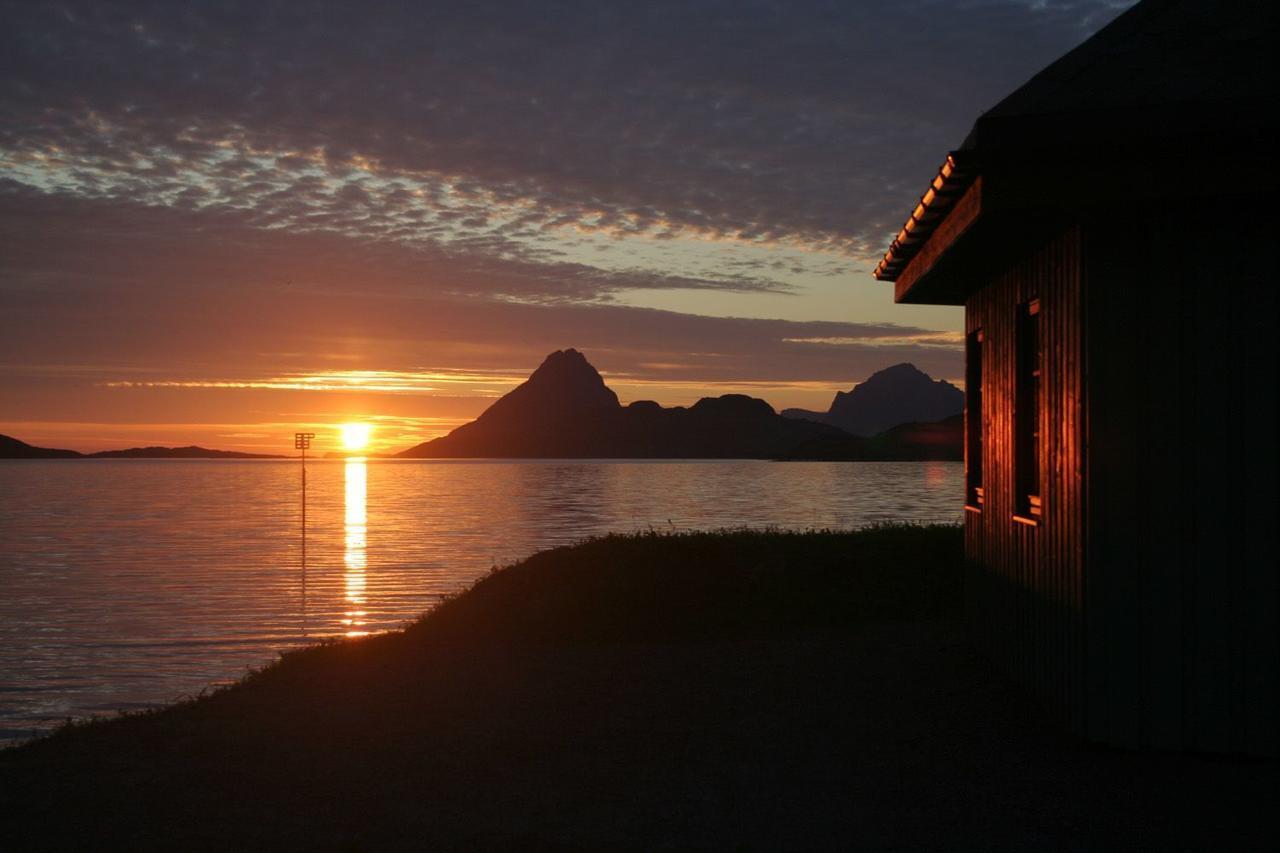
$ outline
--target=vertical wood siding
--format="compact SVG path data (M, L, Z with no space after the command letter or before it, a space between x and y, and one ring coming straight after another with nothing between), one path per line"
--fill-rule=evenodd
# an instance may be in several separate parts
M1223 201L1143 212L1142 217L1093 215L1085 224L1089 414L1090 550L1087 575L1088 733L1093 738L1123 745L1276 755L1280 748L1280 575L1276 567L1277 541L1276 365L1276 276L1269 247L1277 223L1275 213L1241 216L1254 205Z
M1274 213L1241 220L1243 204L1222 202L1120 215L1093 213L1020 257L982 287L966 306L966 332L983 331L984 504L980 513L965 512L965 543L973 567L966 587L972 632L979 645L1029 687L1074 731L1113 745L1276 755L1280 750L1280 574L1276 562L1278 503L1276 343L1277 279L1265 248L1280 223ZM1035 527L1015 522L1014 419L1017 311L1032 297L1041 300L1042 517Z
M971 627L979 646L1045 699L1047 705L1075 731L1083 729L1083 579L1085 520L1082 458L1083 428L1080 231L1073 227L1059 233L990 281L966 305L966 333L983 330L984 503L981 512L965 512L966 553L973 564L967 586ZM1016 327L1019 307L1032 299L1040 299L1041 348L1040 445L1042 515L1035 527L1013 520L1017 506L1015 460Z

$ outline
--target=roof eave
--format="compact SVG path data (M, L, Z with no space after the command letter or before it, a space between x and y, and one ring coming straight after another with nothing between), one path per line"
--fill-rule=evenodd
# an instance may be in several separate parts
M978 226L984 210L984 183L981 176L976 176L964 192L935 223L928 237L917 248L910 259L893 277L895 288L895 302L923 304L963 304L966 295L948 283L953 276L939 275L939 269L947 258Z
M977 172L972 152L954 151L948 154L945 161L874 271L875 278L882 281L896 281L916 256L931 240L933 233L948 217L949 213L977 177Z

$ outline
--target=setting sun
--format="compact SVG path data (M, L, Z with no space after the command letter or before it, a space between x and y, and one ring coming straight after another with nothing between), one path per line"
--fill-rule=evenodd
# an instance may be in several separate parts
M368 444L372 428L369 424L361 423L348 423L340 425L340 430L343 446L348 450L363 450Z

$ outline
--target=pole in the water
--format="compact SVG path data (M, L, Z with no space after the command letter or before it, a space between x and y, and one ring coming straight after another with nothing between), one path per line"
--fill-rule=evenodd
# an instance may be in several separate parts
M302 493L301 516L301 562L302 584L302 627L303 635L306 636L306 583L307 579L306 562L306 469L305 464L306 452L315 436L313 433L295 433L295 449L301 450L301 479Z

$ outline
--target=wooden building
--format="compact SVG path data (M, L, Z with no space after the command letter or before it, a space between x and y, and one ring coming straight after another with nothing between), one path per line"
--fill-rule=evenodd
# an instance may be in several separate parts
M1277 566L1277 285L1277 100L1272 88L1278 13L1267 3L1145 0L980 116L960 150L952 151L875 272L895 284L898 302L964 305L966 330L966 548L972 568L966 591L973 634L985 651L1035 691L1066 724L1089 739L1114 745L1276 755L1280 750L1280 572Z

